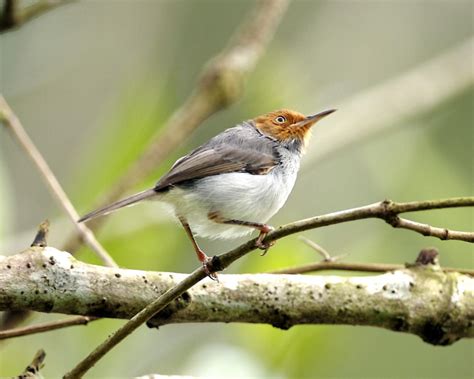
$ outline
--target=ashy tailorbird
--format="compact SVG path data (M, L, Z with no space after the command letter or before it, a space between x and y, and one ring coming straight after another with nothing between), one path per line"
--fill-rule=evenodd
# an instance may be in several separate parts
M263 243L265 237L273 228L266 223L285 203L294 185L300 165L300 160L310 136L311 127L318 121L335 111L334 108L308 117L296 111L281 109L243 122L234 127L225 130L174 163L169 172L159 179L155 186L92 212L81 218L78 222L83 222L144 200L157 200L170 204L190 239L197 254L199 261L203 263L209 275L215 278L206 267L210 259L199 247L194 236L225 239L235 238L249 234L256 228L260 233L255 246L267 250L270 245Z

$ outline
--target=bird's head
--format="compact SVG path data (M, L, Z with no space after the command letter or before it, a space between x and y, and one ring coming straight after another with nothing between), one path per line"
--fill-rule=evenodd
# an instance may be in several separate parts
M335 111L335 109L327 110L310 116L306 116L298 112L286 109L280 109L255 118L253 120L257 129L262 133L282 142L289 142L293 140L301 142L302 146L305 146L311 134L310 131L312 126L321 119Z

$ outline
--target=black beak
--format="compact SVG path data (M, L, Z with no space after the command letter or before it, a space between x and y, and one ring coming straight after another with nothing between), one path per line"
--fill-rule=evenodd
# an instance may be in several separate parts
M306 126L310 126L314 124L318 121L327 116L335 112L337 110L335 109L331 109L316 114L308 116L303 120L295 124L295 126L299 127Z

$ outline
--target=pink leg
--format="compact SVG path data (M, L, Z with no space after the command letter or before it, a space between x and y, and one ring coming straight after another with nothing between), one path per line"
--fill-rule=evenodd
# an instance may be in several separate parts
M201 249L197 243L195 239L191 229L187 221L184 217L180 216L179 219L186 233L191 241L197 255L198 259L202 264L208 276L212 279L218 281L217 273L211 272L208 265L212 258L208 257Z
M260 232L255 244L259 249L264 250L263 254L261 255L265 255L269 248L274 245L275 242L273 241L265 243L263 241L269 232L273 231L275 229L271 226L266 224L260 223L252 222L230 219L226 219L220 216L218 212L212 212L208 214L208 218L215 222L224 224L228 224L245 226L253 228L259 230Z

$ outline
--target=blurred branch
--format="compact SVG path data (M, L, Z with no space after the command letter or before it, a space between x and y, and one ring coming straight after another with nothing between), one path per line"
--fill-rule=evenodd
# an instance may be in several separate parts
M270 274L302 274L315 272L332 270L360 272L381 273L403 269L407 266L398 264L372 263L342 262L332 261L321 261L299 266L267 272ZM469 269L453 268L442 267L442 270L447 273L450 272L457 272L464 275L468 275L474 277L474 270Z
M268 272L271 274L302 274L320 271L335 270L378 273L399 270L400 270L406 267L406 265L377 263L365 263L343 262L335 262L348 254L332 256L322 247L311 240L303 236L298 238L321 255L324 259L322 261ZM467 269L447 268L441 268L446 272L458 272L467 275L474 276L474 270ZM431 248L430 251L434 251L438 255L437 249Z
M304 242L304 243L310 247L320 255L322 256L324 262L333 262L347 255L345 254L344 254L336 256L331 256L328 251L318 244L311 240L303 236L300 236L299 239Z
M20 0L4 0L2 11L0 18L0 33L8 31L13 29L19 27L26 22L42 14L59 6L72 2L73 0L37 0L32 4L23 8L20 7Z
M322 271L335 270L359 272L382 273L397 270L401 270L405 268L405 266L400 264L369 263L345 262L329 261L323 260L323 261L311 263L294 267L276 270L267 273L272 274L302 274ZM470 270L454 269L449 269L443 268L443 271L447 272L451 270L466 274L466 271L472 272L474 275L474 271Z
M474 315L474 278L455 272L444 272L436 263L418 264L376 276L354 277L253 274L239 275L220 275L220 283L207 279L200 285L189 288L196 280L204 278L205 274L201 268L191 275L108 268L82 263L69 254L50 247L33 247L22 253L3 258L0 262L1 271L0 280L0 306L4 309L33 309L38 311L80 314L98 317L130 318L144 322L148 319L140 310L147 304L151 304L158 294L165 294L167 304L162 300L160 307L164 309L147 323L152 327L173 323L200 322L234 322L265 323L284 329L299 324L341 324L374 326L417 335L428 343L444 345L455 343L459 338L474 338L474 329L469 325ZM184 282L187 288L172 301L178 287L182 288ZM25 269L28 262L31 269Z
M334 116L331 127L318 129L318 139L325 142L308 148L307 155L303 162L303 167L311 167L315 161L320 161L327 156L338 152L346 147L359 141L366 140L369 136L389 130L402 121L430 111L445 102L473 86L474 82L474 71L472 65L472 58L474 50L474 37L448 51L394 78L370 88L336 105L339 110Z
M26 326L27 327L16 328L0 331L0 340L5 339L29 335L51 331L77 325L86 325L90 322L99 319L97 318L86 316L78 316L76 317L72 317L64 320L60 320L51 322L46 322L34 325Z
M111 267L117 267L117 265L110 255L105 250L97 240L91 230L82 223L77 223L79 216L73 205L57 179L45 160L28 135L19 120L13 112L2 95L0 95L0 121L9 130L28 156L33 162L46 184L52 195L67 214L81 237L105 264Z
M246 75L253 70L257 62L264 52L276 29L288 5L288 0L259 0L255 8L239 27L225 49L219 54L210 60L203 70L196 87L180 108L173 113L162 129L155 135L141 156L125 173L118 182L111 186L109 191L96 206L98 207L111 203L119 198L134 185L145 179L172 153L180 146L201 123L215 113L235 102L242 96ZM74 253L80 245L80 240L75 236L64 245L64 250ZM93 231L108 219L100 218L90 222L89 226Z

